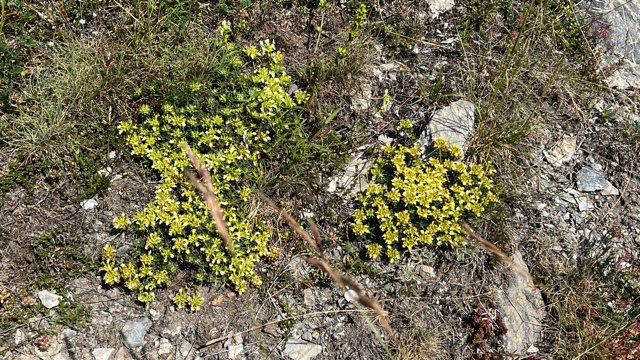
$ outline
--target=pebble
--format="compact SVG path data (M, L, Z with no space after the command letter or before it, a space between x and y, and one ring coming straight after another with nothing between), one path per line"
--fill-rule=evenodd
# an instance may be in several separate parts
M349 302L353 302L358 300L359 298L358 294L353 290L347 290L344 295L345 299Z
M304 303L306 306L311 307L315 305L316 303L316 298L312 290L313 289L305 289L303 292Z
M159 342L159 344L158 355L162 355L169 354L171 351L173 347L171 343L168 339L162 338L161 338Z
M426 0L429 5L429 9L431 13L431 17L435 19L439 17L439 15L451 9L455 4L454 0Z
M291 360L308 360L312 359L321 353L323 348L319 345L314 344L300 340L290 338L285 345L284 354L288 356Z
M37 295L41 302L43 306L44 306L48 309L54 308L55 307L59 305L59 299L61 299L61 296L59 296L46 290L43 290L39 292L38 291Z
M139 347L145 345L144 335L145 337L146 330L150 328L152 324L150 320L145 318L141 321L127 321L123 328L121 332L122 336L125 346L130 349Z
M67 328L61 332L62 338L63 340L67 341L76 336L77 334L77 332L71 329Z
M80 203L81 207L85 210L90 210L98 206L98 202L96 200L92 199L89 199L85 200Z
M95 360L110 360L112 356L115 352L115 349L111 348L97 348L92 351Z
M590 167L586 166L579 170L576 176L577 182L577 187L579 191L590 192L607 189L610 185L603 175L599 173Z
M186 341L182 343L180 347L180 354L184 357L188 356L190 351L192 347L191 343L190 343Z

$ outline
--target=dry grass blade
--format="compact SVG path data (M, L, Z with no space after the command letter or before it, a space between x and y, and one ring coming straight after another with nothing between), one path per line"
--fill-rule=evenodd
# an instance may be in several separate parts
M210 210L212 218L213 218L217 229L228 248L232 257L235 256L234 246L228 232L224 221L222 209L213 191L211 178L207 170L201 166L195 155L187 145L186 147L187 155L190 161L200 176L200 177L204 179L206 186L201 183L194 174L189 171L186 172L191 181L204 197Z
M393 341L397 344L399 343L390 325L386 319L385 312L376 300L366 296L359 286L353 280L338 273L324 260L320 260L306 257L306 262L314 266L328 274L343 290L352 290L356 292L357 296L357 301L363 306L373 310L378 314L381 324L385 329ZM322 257L322 253L317 245L320 241L319 231L313 222L311 224L311 229L317 241L314 241L308 233L288 214L284 211L278 208L273 201L263 196L262 198L277 211L283 215L292 229L300 234L318 254Z
M463 222L461 224L468 236L475 240L487 251L496 255L500 257L503 262L511 267L515 271L521 275L526 277L533 282L533 278L528 270L517 264L503 251L496 246L491 242L484 239L475 233L467 223Z
M289 225L292 229L302 236L309 245L321 256L323 255L320 249L317 244L306 231L303 230L301 226L297 224L297 223L287 212L282 210L278 208L276 204L268 198L261 195L262 199L270 205L274 209L282 214Z

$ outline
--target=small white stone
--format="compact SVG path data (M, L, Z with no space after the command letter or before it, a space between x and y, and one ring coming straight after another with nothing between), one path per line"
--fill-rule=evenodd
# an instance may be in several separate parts
M359 300L359 297L357 293L353 290L348 290L344 295L345 299L349 302L353 302Z
M96 200L92 199L88 199L81 202L80 204L84 210L90 210L98 206L98 202Z
M44 306L48 309L50 309L59 305L59 300L61 297L57 295L46 290L45 290L38 292L37 295L43 305Z
M191 349L191 343L185 341L185 342L182 343L180 347L180 354L184 357L186 357L189 353Z
M244 351L244 346L241 344L237 345L230 345L228 349L228 357L233 360L240 359L241 356Z
M111 348L97 348L92 351L93 357L94 355L95 360L110 360L114 353L115 353L115 349Z

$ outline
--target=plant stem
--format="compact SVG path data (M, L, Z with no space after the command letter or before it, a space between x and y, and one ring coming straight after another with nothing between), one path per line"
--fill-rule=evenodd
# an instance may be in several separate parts
M6 0L0 0L1 6L0 25L0 37L3 33L3 27L5 15L5 10Z

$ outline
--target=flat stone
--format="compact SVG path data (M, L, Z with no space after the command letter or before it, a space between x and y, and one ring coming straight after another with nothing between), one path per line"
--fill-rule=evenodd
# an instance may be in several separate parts
M123 341L127 348L131 349L143 346L145 343L144 337L146 332L151 326L152 324L150 320L145 318L141 321L132 321L130 320L126 322L121 332Z
M92 199L89 199L85 200L80 203L81 207L85 210L90 210L98 206L98 202L96 200Z
M434 18L438 18L440 14L441 14L451 9L455 5L454 0L426 0L429 5L429 9L431 13L431 17Z
M579 170L576 176L577 182L577 187L579 191L590 192L607 189L611 185L602 174L598 173L590 167L586 166Z
M49 309L53 308L59 305L59 301L62 297L50 292L47 290L43 290L39 292L38 291L37 295L41 302L43 306L44 306Z
M130 351L125 347L120 347L116 353L112 360L133 360L133 356L132 356Z
M640 5L637 1L621 0L597 0L595 1L584 2L583 8L588 8L590 15L600 17L589 30L592 35L595 31L605 32L607 36L603 36L598 48L602 49L603 53L600 59L600 66L603 70L614 67L620 67L604 79L612 87L622 89L637 88L640 84L640 45L640 25L638 21L640 17ZM623 56L627 59L622 67L617 66ZM600 28L604 24L610 24L608 29Z
M190 342L184 341L180 346L179 350L180 354L183 358L186 358L188 356L190 351L191 351L192 345Z
M607 180L608 187L602 190L601 193L602 195L609 196L613 195L614 196L618 196L619 194L619 190L609 182Z
M313 289L305 289L303 292L303 296L305 305L311 307L315 305L316 303L316 298L312 290Z
M372 95L371 89L370 85L365 83L361 86L362 87L354 92L351 97L351 109L354 111L359 112L368 110L370 106Z
M114 160L116 159L118 155L116 151L112 151L108 153L108 159L110 160Z
M168 339L162 338L161 338L159 342L159 344L158 355L162 355L169 354L171 351L173 347L171 343Z
M552 150L548 151L542 151L545 157L549 163L556 167L558 167L567 162L571 160L577 149L577 139L574 137L565 136Z
M93 355L95 360L111 360L111 359L115 353L116 350L112 348L97 348L92 351L92 355Z
M418 140L418 144L427 148L431 147L436 138L442 138L446 140L449 145L458 145L462 150L463 155L467 145L467 140L471 137L474 128L475 104L465 100L458 100L446 107L437 111L436 112L430 122L427 129L423 132ZM424 153L428 154L429 150Z
M312 359L318 355L322 352L322 346L300 340L290 338L285 345L284 354L290 358L294 360L308 360Z
M508 330L504 338L504 351L512 354L525 355L530 345L536 343L540 338L543 329L542 322L545 315L544 310L544 303L539 291L535 287L531 279L523 275L514 270L506 290L499 290L496 292L495 299L499 311ZM529 271L525 264L519 251L516 251L513 258L514 264L520 268Z

